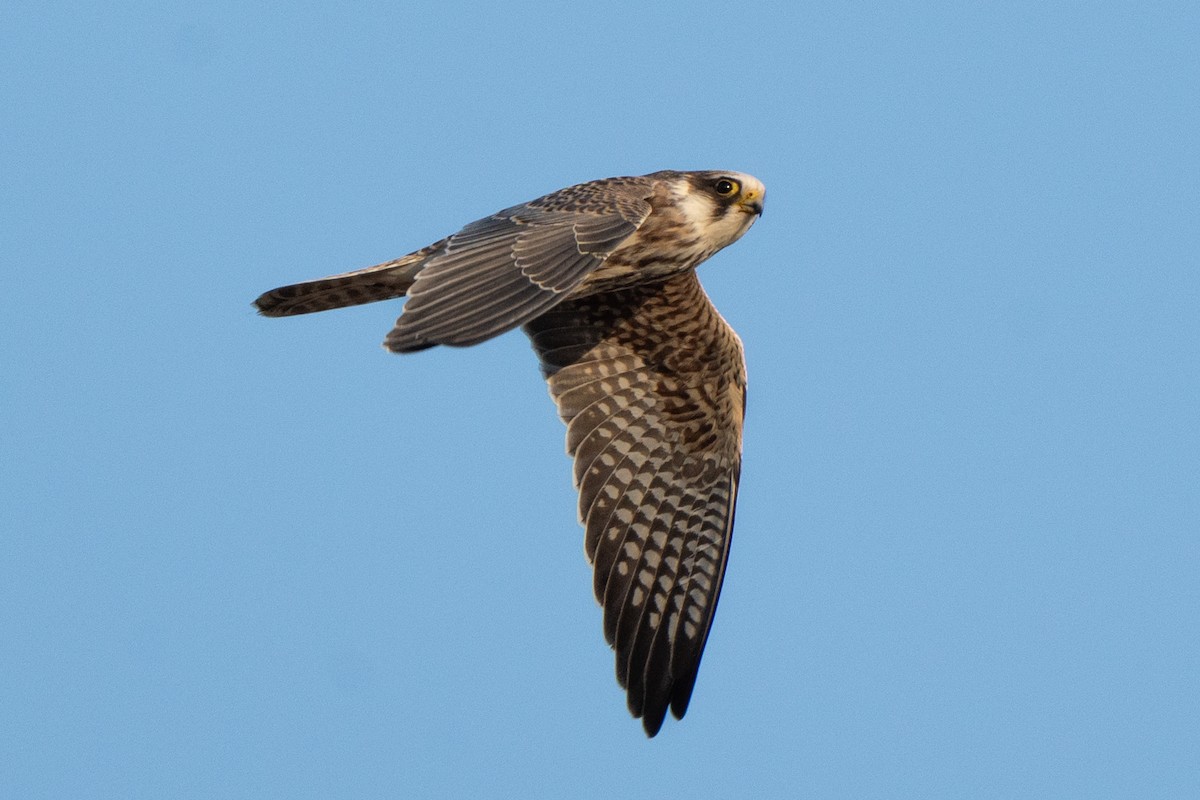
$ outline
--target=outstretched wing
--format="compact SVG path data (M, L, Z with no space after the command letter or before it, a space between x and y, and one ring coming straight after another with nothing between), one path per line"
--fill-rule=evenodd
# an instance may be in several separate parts
M627 689L629 709L652 737L657 733L669 708L678 719L685 714L719 595L731 538L740 466L745 377L741 343L708 300L692 270L659 283L566 301L525 325L567 429L567 450L573 457L588 559L594 566L594 591L604 610L604 635L616 651L617 680Z
M385 340L385 346L398 353L418 350L439 344L462 346L476 344L528 321L567 296L641 225L652 209L645 197L649 183L636 179L611 179L574 186L478 220L449 237L401 259L354 272L274 289L255 300L260 312L269 316L299 314L409 295L398 322Z

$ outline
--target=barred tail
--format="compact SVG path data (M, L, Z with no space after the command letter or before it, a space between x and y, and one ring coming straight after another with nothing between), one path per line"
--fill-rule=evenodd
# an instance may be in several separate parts
M255 300L254 304L262 315L272 317L298 315L385 300L404 296L430 253L428 248L395 260L351 272L310 281L279 287L266 292Z

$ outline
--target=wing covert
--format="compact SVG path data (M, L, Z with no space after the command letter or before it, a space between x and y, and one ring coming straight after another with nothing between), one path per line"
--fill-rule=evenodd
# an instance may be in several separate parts
M396 353L417 350L437 344L465 346L481 342L530 320L562 300L638 228L650 212L650 204L643 200L577 210L565 202L549 209L540 205L550 197L513 207L471 224L447 239L442 250L427 260L408 291L409 299L393 330L388 335L384 344Z

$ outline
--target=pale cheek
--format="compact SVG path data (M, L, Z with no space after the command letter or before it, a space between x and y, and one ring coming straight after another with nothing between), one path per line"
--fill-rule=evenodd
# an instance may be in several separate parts
M714 202L703 195L688 192L677 196L678 207L683 217L688 220L694 233L707 245L707 249L715 251L723 248L738 240L748 228L753 219L747 215L731 210L720 218L713 219Z
M712 218L713 205L709 199L699 194L684 192L677 200L681 214L686 219L696 228L704 228L706 222Z

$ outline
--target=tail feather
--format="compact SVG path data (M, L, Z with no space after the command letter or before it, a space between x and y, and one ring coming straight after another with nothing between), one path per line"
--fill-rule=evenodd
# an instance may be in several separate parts
M253 302L260 314L270 317L298 315L391 299L404 296L432 251L430 247L395 260L347 273L276 288L264 293Z

